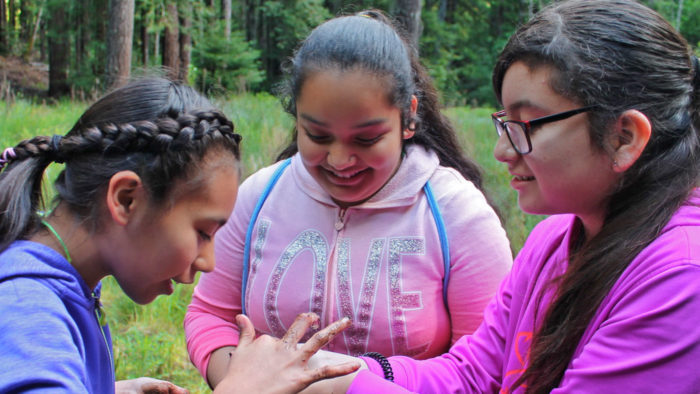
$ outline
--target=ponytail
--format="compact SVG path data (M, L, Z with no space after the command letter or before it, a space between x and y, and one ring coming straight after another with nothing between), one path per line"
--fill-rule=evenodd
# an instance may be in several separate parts
M50 138L42 136L23 141L15 147L5 149L0 160L0 219L0 253L12 242L27 234L39 221L38 211L42 208L43 203L41 190L43 175L46 168L52 161L52 146Z

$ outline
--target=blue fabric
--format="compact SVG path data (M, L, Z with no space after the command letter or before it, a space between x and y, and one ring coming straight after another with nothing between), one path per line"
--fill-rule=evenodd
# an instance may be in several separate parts
M43 245L27 241L15 241L0 256L0 392L24 392L115 393L111 338L108 327L99 327L97 313L100 285L92 292L72 266L59 253Z

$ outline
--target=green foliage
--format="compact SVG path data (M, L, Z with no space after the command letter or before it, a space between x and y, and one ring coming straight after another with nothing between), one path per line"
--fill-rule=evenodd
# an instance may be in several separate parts
M279 80L282 74L281 65L293 55L294 50L298 45L310 32L313 28L331 17L321 0L310 0L284 1L268 0L262 2L259 11L267 27L267 31L264 36L258 39L257 44L261 50L267 74L266 89L271 90Z
M455 9L450 13L441 10L439 1L427 2L422 14L424 29L420 42L420 56L434 79L438 90L442 92L444 101L451 105L495 105L490 79L493 65L499 52L523 17L519 3L505 0L485 2L456 2Z
M264 75L260 69L259 57L261 52L253 48L240 31L233 31L227 40L223 33L223 27L220 22L216 28L207 30L205 34L192 51L193 76L196 85L199 89L207 94L221 94L226 91L231 91L240 93L251 89L255 90L264 79Z

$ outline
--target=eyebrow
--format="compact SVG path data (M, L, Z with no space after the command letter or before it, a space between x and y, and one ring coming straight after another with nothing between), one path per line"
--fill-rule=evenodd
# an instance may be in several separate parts
M523 99L516 102L510 105L507 109L508 111L513 112L521 109L527 107L539 109L543 109L539 106L534 104L534 103L527 99Z
M353 126L353 128L363 128L372 126L384 123L387 121L385 118L379 118L377 119L373 119ZM301 118L321 127L328 127L328 124L318 120L307 114L302 114L299 114Z

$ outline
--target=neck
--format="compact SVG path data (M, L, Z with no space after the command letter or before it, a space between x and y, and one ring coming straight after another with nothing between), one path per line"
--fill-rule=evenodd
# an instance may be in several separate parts
M29 240L48 246L67 259L78 272L82 278L91 289L95 288L99 282L107 273L103 268L95 248L88 231L74 219L72 215L63 205L59 205L45 220L49 226L42 226ZM55 229L56 235L47 227Z

